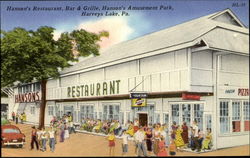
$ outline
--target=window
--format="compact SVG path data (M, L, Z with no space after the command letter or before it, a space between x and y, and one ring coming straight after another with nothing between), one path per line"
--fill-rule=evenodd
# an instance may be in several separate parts
M169 114L165 114L163 115L164 119L163 117L163 123L168 125L169 123Z
M229 133L229 114L228 116L229 112L229 105L228 107L229 102L227 101L221 101L220 104L220 132L223 133Z
M80 119L87 118L94 119L94 106L90 105L82 105L80 109Z
M40 91L41 87L41 84L38 82L33 85L34 89L34 91Z
M194 107L194 119L197 121L199 129L203 131L203 115L204 109L203 104L194 104L193 109Z
M241 117L240 110L241 112L240 107L240 101L233 101L232 104L232 124L233 132L240 132L241 126L240 127L241 122L240 119L241 121L240 115Z
M119 118L120 112L120 106L118 105L104 105L103 108L104 113L103 114L103 119L106 120L112 120L116 119L114 120L119 120L120 116Z
M250 131L249 124L250 126L250 120L249 122L250 118L250 110L249 101L243 101L243 106L244 120L244 131Z
M172 122L174 122L175 121L178 126L180 124L179 119L179 104L173 104L172 107Z
M48 106L48 114L49 116L53 116L54 114L54 107L52 106Z
M22 87L18 87L18 93L22 93Z
M154 112L154 106L153 105L149 105L148 112L148 118L149 118L148 122L149 124L153 124L154 120L154 116L155 112L154 114L155 110Z
M153 116L155 116L154 123L160 123L160 114L157 113Z
M35 108L36 107L32 106L30 108L30 112L33 116L35 113Z
M190 126L191 116L191 105L189 104L182 104L182 121L185 122L186 122L187 126Z
M205 115L206 123L206 130L208 128L212 129L212 117L209 113L209 115Z

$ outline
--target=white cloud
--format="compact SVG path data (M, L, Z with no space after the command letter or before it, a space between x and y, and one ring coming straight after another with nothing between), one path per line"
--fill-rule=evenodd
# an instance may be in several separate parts
M115 17L109 17L94 21L89 21L81 23L77 28L78 29L84 29L87 31L97 33L101 31L108 31L109 33L109 37L107 38L102 38L102 41L99 43L101 47L101 50L103 50L107 48L112 45L116 44L123 41L128 40L129 36L134 32L134 29L129 26L127 18Z

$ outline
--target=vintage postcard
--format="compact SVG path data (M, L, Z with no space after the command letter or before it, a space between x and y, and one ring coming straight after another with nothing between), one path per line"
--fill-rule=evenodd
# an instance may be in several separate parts
M77 0L73 1L66 0L62 1L1 1L1 157L77 157L128 156L132 157L143 156L249 156L250 109L249 100L249 0L243 0Z

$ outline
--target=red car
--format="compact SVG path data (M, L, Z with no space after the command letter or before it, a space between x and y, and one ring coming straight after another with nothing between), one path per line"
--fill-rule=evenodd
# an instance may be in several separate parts
M22 134L20 130L17 126L11 125L1 125L1 142L2 146L7 145L15 145L21 148L22 148L25 142L25 135L23 133Z

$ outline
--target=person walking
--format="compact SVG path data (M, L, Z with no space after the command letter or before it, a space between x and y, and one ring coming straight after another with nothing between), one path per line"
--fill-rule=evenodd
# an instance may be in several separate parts
M15 113L13 110L12 115L13 122L15 122L15 116L16 118Z
M27 114L26 116L25 112L23 112L23 122L26 122L27 120Z
M143 129L143 127L140 127L138 131L137 131L135 135L137 143L138 149L138 156L142 156L141 155L142 152L144 156L147 156L147 153L145 145L145 137L146 139L145 133Z
M165 143L166 147L168 147L170 143L170 138L169 129L167 124L164 124L163 128L164 127L163 129L165 133Z
M23 113L22 113L19 115L20 117L21 124L23 124Z
M153 147L153 151L155 155L158 155L159 149L159 145L160 137L161 133L159 124L156 124L154 130L153 134L154 142Z
M37 130L36 134L37 132L37 139L40 150L42 147L42 142L41 138L42 130L38 129Z
M53 126L52 126L49 131L48 133L49 135L49 141L50 151L53 152L54 152L55 148L55 130L54 132Z
M29 150L33 150L34 148L34 142L36 145L37 150L39 150L39 148L37 138L37 131L35 127L36 126L32 126L31 137L31 149Z
M124 156L128 151L128 139L129 135L125 132L127 131L125 129L122 133L122 137L121 135L123 141L122 142L122 156Z
M65 125L66 123L61 122L60 129L60 142L64 142L65 128L66 128Z
M152 139L153 135L151 130L152 129L148 128L146 134L146 140L147 150L149 154L147 155L152 155Z
M194 137L195 150L196 148L198 153L201 149L200 148L200 146L198 141L199 137L199 130L197 125L197 121L195 119L193 122Z
M186 148L189 142L188 139L188 125L187 127L186 122L183 122L182 128L182 132L181 135L185 145Z
M114 156L115 146L115 138L114 131L110 132L110 133L107 137L106 139L109 141L109 156Z
M19 114L17 112L15 119L16 117L16 124L18 124Z
M182 133L181 125L180 127L179 125L176 131L176 136L174 142L175 140L175 144L177 148L178 149L179 149L183 147L185 146L183 145L185 145L181 135Z
M41 149L43 152L46 151L47 135L47 132L46 132L44 127L43 126L41 133L42 147Z

